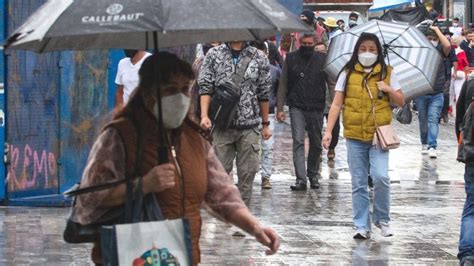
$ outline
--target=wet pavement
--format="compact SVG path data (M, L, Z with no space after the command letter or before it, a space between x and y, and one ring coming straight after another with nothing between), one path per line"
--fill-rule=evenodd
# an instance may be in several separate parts
M380 236L378 228L373 228L372 239L364 241L352 239L350 175L347 168L345 142L342 137L337 148L335 163L329 163L323 154L321 189L295 192L288 188L294 181L292 161L290 128L288 124L277 124L275 134L274 175L272 179L273 188L269 190L260 190L260 177L256 178L251 211L265 224L274 228L280 236L282 242L280 250L276 255L266 257L264 248L251 237L237 238L231 236L236 230L220 222L203 212L204 220L201 243L203 265L360 265L457 265L457 244L459 236L460 217L465 196L463 184L463 165L456 162L456 145L453 123L441 124L438 159L430 159L421 155L417 119L410 125L395 125L403 143L400 148L391 152L390 159L391 193L392 197L391 206L392 226L396 236L388 238ZM65 208L36 208L0 207L0 265L89 265L89 245L71 245L62 242L62 233L69 210Z

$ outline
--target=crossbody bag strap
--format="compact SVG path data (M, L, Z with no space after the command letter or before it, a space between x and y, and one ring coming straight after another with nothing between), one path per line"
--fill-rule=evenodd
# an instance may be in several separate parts
M232 81L233 81L235 85L239 86L244 80L245 78L245 74L247 70L257 51L255 51L251 53L251 56L247 56L242 59L241 67L236 69L236 70L232 77Z
M371 71L364 77L363 81L363 85L366 89L369 95L371 102L371 110L374 121L375 126L377 129L378 125L376 120L375 109L375 98L374 98L369 86L369 80L372 75L372 71Z
M141 213L141 209L133 208L136 206L142 206L143 204L142 178L138 177L141 166L143 154L143 142L142 131L133 113L129 117L136 131L137 145L133 174L127 174L125 178L126 180L126 194L124 195L125 199L125 222L133 222L134 218L138 218ZM133 179L137 177L138 182L137 187L138 191L134 191Z

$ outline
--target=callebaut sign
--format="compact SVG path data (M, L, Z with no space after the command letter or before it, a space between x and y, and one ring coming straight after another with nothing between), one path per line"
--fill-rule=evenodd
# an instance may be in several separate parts
M82 23L88 24L111 25L115 25L124 22L136 21L145 14L143 13L128 13L124 12L124 7L120 4L111 4L105 11L105 15L87 16L82 17Z

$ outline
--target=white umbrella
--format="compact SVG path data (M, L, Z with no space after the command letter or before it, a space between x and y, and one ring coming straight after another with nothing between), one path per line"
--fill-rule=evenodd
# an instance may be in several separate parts
M385 22L386 21L373 20L351 29L333 38L330 45L326 63L326 69L328 73L332 78L336 78L345 65L351 58L355 45L361 33L367 32L372 33L378 36L383 47L385 57L387 64L393 67L400 81L401 88L404 94L406 99L412 99L416 97L433 91L433 85L435 81L438 68L442 62L442 58L437 50L417 28L406 24Z

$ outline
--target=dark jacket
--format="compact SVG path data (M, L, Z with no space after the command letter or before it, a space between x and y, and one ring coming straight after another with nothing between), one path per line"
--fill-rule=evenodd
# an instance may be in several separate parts
M327 76L323 69L326 57L324 53L318 52L314 52L311 58L307 59L302 56L299 50L288 54L284 64L283 71L278 94L278 111L283 111L283 98L286 98L287 104L290 107L294 107L308 111L318 111L323 112L325 104L327 85Z
M456 116L455 127L456 135L459 139L460 130L460 127L463 120L465 114L471 102L474 98L474 80L468 80L463 84L458 100L457 98L456 111Z
M447 56L444 54L443 47L440 43L436 48L442 57L444 59L437 70L436 78L433 87L434 92L430 94L435 94L439 93L443 91L446 85L446 81L449 80L450 73L450 69L453 63L457 61L457 57L452 48Z
M470 48L468 42L464 40L460 44L460 48L464 50L466 54L468 62L470 67L474 67L474 48Z

